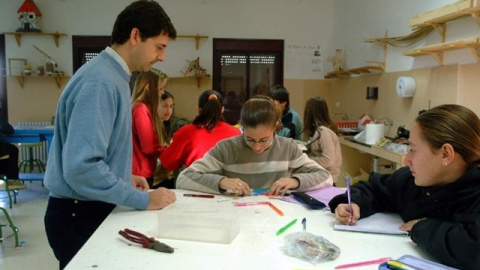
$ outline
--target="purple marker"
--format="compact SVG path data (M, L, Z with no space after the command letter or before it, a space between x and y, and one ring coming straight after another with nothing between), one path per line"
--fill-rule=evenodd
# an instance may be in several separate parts
M353 220L353 211L351 201L351 187L350 178L346 173L345 178L347 188L347 192L348 206L348 210L352 216L351 220L350 221L350 225L353 225L352 218Z

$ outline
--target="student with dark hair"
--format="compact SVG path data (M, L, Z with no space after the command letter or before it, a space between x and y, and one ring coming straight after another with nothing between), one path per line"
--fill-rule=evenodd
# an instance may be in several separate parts
M301 140L301 135L303 128L301 120L299 115L294 109L290 107L289 93L285 87L281 85L276 85L271 87L267 95L272 98L278 105L282 109L282 114L281 121L283 126L281 130L276 133L280 136L292 138L297 140Z
M173 125L172 120L174 116L174 107L175 107L173 95L170 92L166 91L161 95L161 107L160 105L158 113L161 120L162 126L162 131L160 134L160 141L162 145L167 146L171 143L172 136L173 132Z
M304 112L304 126L305 124L304 137L306 142L308 156L330 172L335 184L339 178L342 160L341 148L338 137L338 129L330 117L327 103L322 97L313 97L307 100Z
M45 177L45 185L51 192L45 216L45 227L49 243L63 270L66 266L117 204L139 209L161 209L176 201L175 193L167 189L158 189L147 193L148 185L144 177L132 176L132 115L129 82L132 71L149 71L156 62L163 61L169 40L176 38L176 31L168 16L163 9L156 1L140 0L129 4L118 16L113 27L111 45L94 58L81 67L72 77L59 98L55 120L55 132L50 150Z
M406 166L389 175L371 174L368 182L359 182L351 187L352 214L348 211L347 196L343 194L333 198L329 203L331 211L335 213L336 219L344 224L356 223L359 218L367 217L378 212L397 212L405 222L399 229L409 232L411 238L416 245L441 263L458 269L471 270L480 269L480 119L469 109L459 105L447 104L435 107L418 115L409 135L409 150L404 161Z
M174 99L173 95L169 91L165 91L161 98L161 106L159 106L158 114L161 120L162 126L162 130L159 136L159 139L163 147L162 152L170 145L172 136L173 128L173 122L172 118L174 117ZM170 188L170 189L174 188L174 172L166 169L158 162L156 162L156 170L153 178L153 182L149 182L149 186L154 189L160 187ZM158 161L160 155L155 159Z
M280 120L279 110L273 100L265 96L254 96L242 106L240 121L244 134L218 142L203 158L196 161L180 173L177 179L177 188L193 190L209 193L220 194L229 191L239 195L251 195L251 189L269 188L269 193L275 195L284 195L287 190L307 191L320 188L333 183L330 173L302 152L294 140L274 135Z
M212 90L207 90L202 93L198 100L198 113L193 122L182 127L174 134L172 142L162 153L160 157L161 163L164 168L173 171L178 169L183 165L187 167L196 160L203 157L206 152L216 145L218 141L235 136L240 135L241 131L225 122L222 115L224 109L223 104L223 97L218 91Z

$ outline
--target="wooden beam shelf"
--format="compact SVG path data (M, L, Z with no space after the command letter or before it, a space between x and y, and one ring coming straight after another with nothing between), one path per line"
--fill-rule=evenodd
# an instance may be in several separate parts
M427 26L436 25L440 24L466 16L472 16L480 27L480 21L479 17L480 13L480 0L461 0L456 2L446 5L434 10L429 11L425 13L420 14L414 17L410 20L409 25L412 29L419 28Z
M413 57L426 55L430 55L435 58L436 61L442 66L445 64L443 63L444 57L444 51L463 49L469 49L477 60L480 63L480 37L472 37L474 38L469 38L455 41L437 44L418 48L404 52L404 55Z
M195 39L196 44L196 48L198 51L200 40L203 39L208 39L208 36L198 35L198 34L196 35L177 35L177 38L191 38Z
M61 88L61 82L64 77L67 77L63 75L50 75L52 76L47 75L43 76L31 75L23 75L21 76L10 76L12 77L16 77L17 79L17 80L22 88L24 87L25 78L33 77L40 78L52 78L55 80L56 84L59 89Z
M18 46L19 48L21 45L21 40L22 36L49 36L53 37L56 47L59 47L59 38L62 36L68 36L65 34L56 32L54 33L34 32L5 32L5 34L10 35L14 35Z
M187 78L194 79L192 78L196 79L198 88L200 88L202 80L205 78L208 78L212 75L208 74L206 74L202 76L191 76L175 77L170 77L170 79L178 79Z
M344 78L349 77L354 74L356 75L367 74L374 72L382 72L385 70L380 66L363 66L365 67L360 67L352 69L347 70L335 71L329 73L324 76L325 79L341 78L343 77Z

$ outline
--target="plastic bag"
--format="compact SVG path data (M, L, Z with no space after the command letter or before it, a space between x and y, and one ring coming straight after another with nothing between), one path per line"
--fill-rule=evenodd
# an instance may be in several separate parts
M301 231L287 235L284 239L285 243L283 249L285 253L291 256L296 257L307 260L313 264L317 264L321 261L329 260L333 260L337 258L340 253L340 248L333 244L323 237L312 234L305 231Z

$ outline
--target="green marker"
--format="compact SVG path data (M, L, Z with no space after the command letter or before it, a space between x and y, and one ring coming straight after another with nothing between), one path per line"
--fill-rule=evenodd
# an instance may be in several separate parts
M289 228L294 225L297 221L297 219L292 220L290 223L289 223L283 227L279 229L276 233L277 236L281 234L287 230Z

